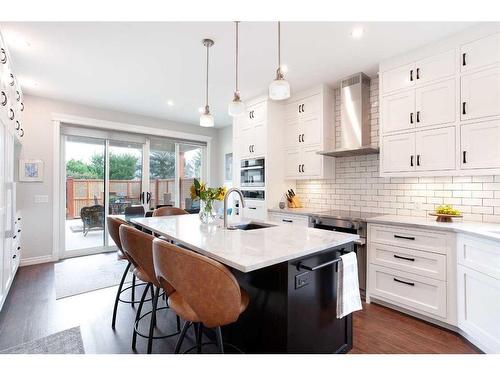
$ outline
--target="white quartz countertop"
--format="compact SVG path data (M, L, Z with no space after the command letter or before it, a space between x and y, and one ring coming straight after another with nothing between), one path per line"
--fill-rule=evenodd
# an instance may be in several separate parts
M416 217L392 215L382 215L376 217L368 218L366 222L371 223L390 225L398 225L424 229L440 230L447 231L457 232L475 235L494 240L500 240L500 224L479 222L475 222L459 220L455 220L449 223L437 222L435 217Z
M197 214L162 217L135 218L130 221L135 224L142 226L158 234L178 242L191 249L231 267L243 272L248 272L322 251L334 247L349 243L358 239L359 235L324 230L279 223L265 222L276 226L265 228L245 231L224 229L222 221L207 225L201 223ZM234 218L231 219L229 225L244 223L250 220Z

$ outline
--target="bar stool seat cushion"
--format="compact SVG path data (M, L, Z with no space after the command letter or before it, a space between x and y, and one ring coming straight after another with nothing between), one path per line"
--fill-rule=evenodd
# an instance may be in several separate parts
M170 308L176 312L176 314L186 321L197 322L201 321L197 314L185 300L179 292L175 292L169 295L168 302ZM244 289L240 288L241 297L240 308L240 314L245 311L249 303L250 299L248 293Z

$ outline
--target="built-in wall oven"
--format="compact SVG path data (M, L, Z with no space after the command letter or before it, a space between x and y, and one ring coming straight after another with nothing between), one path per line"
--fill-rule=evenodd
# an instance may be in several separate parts
M354 242L354 251L356 252L358 265L358 277L361 297L365 298L366 286L367 260L366 244L367 230L366 222L361 220L343 219L338 218L315 216L310 217L309 226L316 228L347 233L357 234L360 236L359 240Z
M249 187L265 187L265 158L256 158L254 159L247 159L241 160L240 171L240 184L242 188Z

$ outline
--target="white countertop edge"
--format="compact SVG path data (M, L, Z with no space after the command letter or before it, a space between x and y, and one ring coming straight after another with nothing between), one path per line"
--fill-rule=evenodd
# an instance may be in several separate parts
M342 233L345 237L343 240L338 240L334 243L329 243L325 245L311 249L309 249L270 260L261 262L248 267L242 266L218 255L200 248L184 241L164 233L159 233L153 228L143 223L137 222L136 225L139 225L158 234L176 242L192 250L210 258L216 260L225 265L233 268L239 271L246 273L295 259L314 254L330 249L330 248L340 246L354 241L359 239L359 235L354 234ZM131 222L134 223L135 219L132 219Z
M393 215L383 215L366 219L368 224L394 225L424 229L428 229L466 234L481 237L487 239L500 241L500 224L480 222L462 221L456 221L449 223L444 223L422 217L403 216ZM494 233L491 231L498 231L498 233Z

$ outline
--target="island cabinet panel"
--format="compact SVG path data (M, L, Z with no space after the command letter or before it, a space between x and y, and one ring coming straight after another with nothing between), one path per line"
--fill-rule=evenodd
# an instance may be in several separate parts
M238 321L222 329L225 341L235 345L246 353L346 353L352 348L352 314L340 319L336 319L337 287L338 267L336 263L330 264L313 271L301 269L301 264L313 268L338 259L341 253L354 250L352 244L344 244L315 254L285 262L248 273L232 270L240 285L249 293L250 303L247 309L240 317Z

